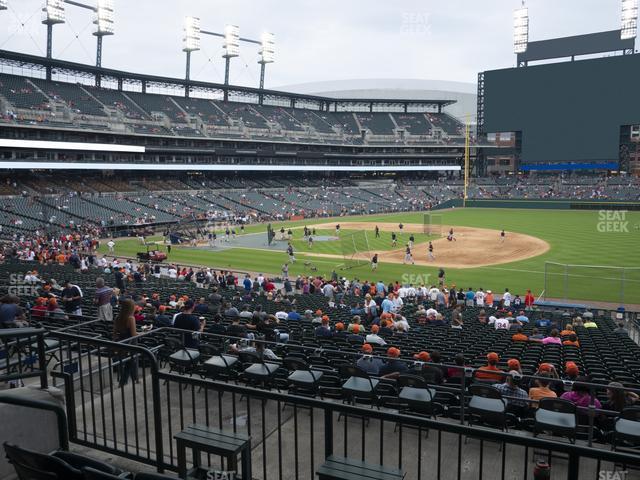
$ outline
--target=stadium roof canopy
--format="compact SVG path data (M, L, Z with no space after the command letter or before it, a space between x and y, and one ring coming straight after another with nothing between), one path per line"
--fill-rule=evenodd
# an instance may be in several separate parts
M395 99L410 98L416 100L423 100L433 98L452 101L444 111L461 119L468 119L474 124L477 107L477 85L473 83L425 79L403 79L385 78L383 79L355 79L312 82L282 86L278 89L294 93L316 95L337 99L365 99Z
M267 105L276 105L317 109L331 111L345 111L352 107L359 107L365 110L378 111L388 107L400 108L407 111L414 107L431 107L441 111L443 107L454 104L456 99L428 98L401 98L397 97L383 98L367 98L359 96L352 98L334 98L322 95L316 95L229 85L128 72L72 62L9 51L0 50L0 63L22 71L26 70L31 72L44 73L48 68L56 75L88 79L100 78L102 83L110 80L118 85L118 89L122 89L123 84L140 86L141 91L145 92L148 86L188 90L195 97L199 91L223 93L227 91L229 99L255 103L263 102Z

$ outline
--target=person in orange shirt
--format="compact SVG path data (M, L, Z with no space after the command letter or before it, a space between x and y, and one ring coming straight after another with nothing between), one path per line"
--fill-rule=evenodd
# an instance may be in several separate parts
M569 336L575 333L572 325L571 324L567 324L564 329L560 333L561 336Z
M523 329L521 327L517 328L516 333L512 336L512 340L515 341L528 341L528 336L523 333Z
M485 298L485 303L487 307L492 307L494 302L494 296L491 290L487 290Z
M529 399L537 401L530 406L533 408L538 408L538 404L537 402L539 400L543 398L556 398L557 396L556 392L555 392L549 388L550 383L551 375L550 373L541 373L540 376L546 378L541 378L535 379L534 384L536 386L529 388Z
M487 353L487 365L482 367L478 368L475 373L475 378L481 380L489 380L493 381L497 383L503 381L504 377L501 370L497 367L499 360L498 353L493 352Z
M63 265L65 265L64 264L66 260L66 255L65 257L64 253L60 253L56 258L58 264Z
M580 345L575 332L568 337L569 338L561 343L565 346L572 346L579 347Z

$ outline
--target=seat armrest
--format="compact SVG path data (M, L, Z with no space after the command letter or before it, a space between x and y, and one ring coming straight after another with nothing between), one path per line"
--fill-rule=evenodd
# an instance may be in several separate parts
M114 475L119 475L124 472L113 465L78 454L66 451L55 451L52 455L64 461L76 469L81 470L85 467L89 467L100 471Z

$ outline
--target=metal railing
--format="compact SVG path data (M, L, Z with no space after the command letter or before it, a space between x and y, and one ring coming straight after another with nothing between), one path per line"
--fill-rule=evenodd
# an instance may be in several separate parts
M307 397L170 372L160 369L156 355L150 350L130 342L141 342L152 333L139 335L137 339L119 343L59 331L50 333L59 343L59 363L52 373L55 379L64 380L70 441L154 466L160 471L177 469L177 456L174 435L190 424L196 423L249 435L252 439L252 463L255 478L314 478L316 470L328 455L342 455L371 463L397 466L407 472L407 479L448 478L468 478L470 467L478 478L531 478L535 458L552 459L553 478L574 479L599 478L599 472L627 466L640 467L640 456L582 444L575 444L464 424L464 385L461 386L460 421L430 418L383 407L347 404L316 397ZM153 333L183 333L175 329L161 329ZM126 372L135 380L124 383L119 380ZM208 455L209 464L218 465L218 459ZM225 466L221 458L218 469L224 470ZM500 445L499 451L489 446L495 443ZM201 340L218 336L204 334Z
M11 329L0 329L0 382L13 382L36 377L40 377L40 388L47 388L48 384L46 352L44 340L47 331L43 328L13 328Z

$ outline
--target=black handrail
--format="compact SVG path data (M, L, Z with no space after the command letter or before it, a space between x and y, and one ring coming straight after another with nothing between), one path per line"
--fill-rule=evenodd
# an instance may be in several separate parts
M14 343L12 342L7 342L7 339L16 339L15 345L19 345L19 340L36 336L36 345L39 369L35 370L29 373L23 373L21 367L20 362L22 361L20 353L18 355L18 367L20 371L15 374L9 374L11 358L9 350L6 351L6 357L7 373L0 376L0 381L6 381L18 379L28 378L36 376L40 376L40 387L45 390L48 386L48 381L46 367L46 358L44 336L48 333L46 329L26 327L22 328L0 329L0 340L6 347Z

